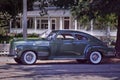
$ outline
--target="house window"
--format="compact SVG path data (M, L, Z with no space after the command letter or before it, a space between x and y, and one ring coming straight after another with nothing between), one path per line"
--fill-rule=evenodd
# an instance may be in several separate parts
M48 20L41 20L41 29L48 29Z
M28 23L27 27L28 29L32 29L33 27L33 18L28 18L27 24Z
M52 20L52 30L55 30L55 20Z
M37 23L37 29L40 29L40 20L38 18Z
M21 19L20 18L16 18L16 22L14 19L12 22L12 28L21 28Z
M64 17L64 19L69 20L69 17Z
M16 24L17 28L21 28L21 21L19 17L16 21Z
M64 17L64 29L69 29L70 22L69 21L69 17Z

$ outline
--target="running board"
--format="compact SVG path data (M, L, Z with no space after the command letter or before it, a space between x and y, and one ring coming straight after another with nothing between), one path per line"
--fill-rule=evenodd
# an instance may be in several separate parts
M74 60L79 59L84 60L86 58L52 58L55 60Z

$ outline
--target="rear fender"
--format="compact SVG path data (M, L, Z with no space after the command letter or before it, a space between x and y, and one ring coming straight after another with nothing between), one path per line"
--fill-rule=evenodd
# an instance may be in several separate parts
M89 54L93 51L99 51L102 55L103 57L103 53L105 53L104 49L99 46L91 46L93 47L89 47L85 50L84 55L85 53L85 58L88 58Z

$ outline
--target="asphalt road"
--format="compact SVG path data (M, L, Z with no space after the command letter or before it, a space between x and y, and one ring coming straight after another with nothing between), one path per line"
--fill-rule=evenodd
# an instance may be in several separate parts
M87 63L77 63L76 61L72 60L60 60L54 61L56 60L48 61L39 61L34 65L24 65L16 64L13 59L6 57L0 57L0 80L120 80L120 63L108 62L102 62L102 64L96 65L91 64Z

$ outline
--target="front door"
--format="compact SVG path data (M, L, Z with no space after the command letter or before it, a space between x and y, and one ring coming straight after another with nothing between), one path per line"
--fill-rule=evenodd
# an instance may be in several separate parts
M74 47L73 44L74 38L72 34L66 33L61 33L63 34L58 34L56 40L57 38L57 44L58 48L57 49L56 56L74 56L75 55L73 51L74 51Z

